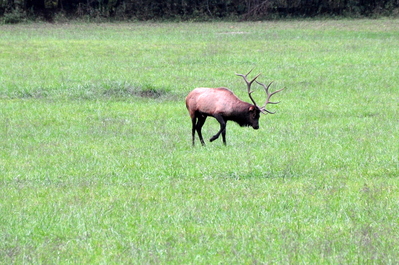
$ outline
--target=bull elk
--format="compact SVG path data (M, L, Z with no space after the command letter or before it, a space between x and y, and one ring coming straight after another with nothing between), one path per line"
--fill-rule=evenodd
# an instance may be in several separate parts
M253 104L248 103L241 100L231 91L226 88L196 88L187 95L186 100L186 106L192 121L192 144L194 147L195 137L195 132L196 130L202 145L205 145L202 135L201 130L208 116L214 117L220 123L220 129L215 135L210 138L210 142L215 140L222 134L223 143L226 145L226 123L230 120L235 122L241 126L252 126L256 131L259 127L259 123L260 113L266 114L268 113L273 114L275 113L266 109L267 104L276 104L280 102L271 102L270 99L273 95L283 90L285 88L269 93L269 88L273 81L266 85L255 80L261 75L259 74L250 81L247 79L252 70L245 75L241 74L236 74L237 76L241 76L244 80L247 86L248 94ZM252 96L251 86L254 81L263 87L266 93L266 99L265 104L261 107L258 106Z

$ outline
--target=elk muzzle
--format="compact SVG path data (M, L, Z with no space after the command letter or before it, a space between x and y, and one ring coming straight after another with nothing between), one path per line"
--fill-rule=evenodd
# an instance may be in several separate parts
M259 130L259 124L257 120L255 121L253 121L252 125L253 129L257 130L258 128Z

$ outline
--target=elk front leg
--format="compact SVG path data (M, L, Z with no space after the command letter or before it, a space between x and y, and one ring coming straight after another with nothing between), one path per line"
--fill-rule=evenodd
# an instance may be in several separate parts
M226 130L225 128L222 132L222 137L224 145L226 145ZM226 124L227 126L227 121Z
M226 126L226 122L223 118L223 117L219 115L216 115L214 116L220 124L220 129L217 134L215 134L212 138L211 136L210 142L214 141L215 140L222 134L223 142L226 146L225 134Z

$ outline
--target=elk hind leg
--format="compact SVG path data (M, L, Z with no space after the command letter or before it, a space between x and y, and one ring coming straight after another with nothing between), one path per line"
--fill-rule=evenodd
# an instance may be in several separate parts
M204 142L201 130L206 120L206 116L201 115L197 117L198 119L195 125L193 122L193 146L194 144L194 137L195 131L196 129L199 138L202 145L205 146L205 142Z
M195 138L196 122L197 118L195 117L193 117L192 120L192 144L194 147L195 143Z

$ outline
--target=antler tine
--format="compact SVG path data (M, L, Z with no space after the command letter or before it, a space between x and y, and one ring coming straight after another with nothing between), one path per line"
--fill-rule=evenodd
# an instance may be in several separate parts
M253 68L244 76L247 76L252 72L254 68Z
M266 105L269 104L277 104L281 102L271 102L270 99L273 95L283 90L284 88L278 90L271 93L269 93L269 89L271 85L274 81L270 82L267 86L264 84L257 81L256 81L259 85L263 86L266 92L267 98L264 106L260 108L262 113L266 112L271 114L275 114L275 112L272 112L266 109Z
M237 77L238 76L244 77L243 78L247 85L247 88L249 97L255 106L257 106L255 100L252 98L251 93L253 93L253 91L251 91L251 86L254 81L261 75L259 74L256 76L250 81L249 82L247 78L250 73L251 73L253 69L252 69L245 75L241 74L237 74L236 72Z

